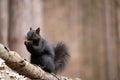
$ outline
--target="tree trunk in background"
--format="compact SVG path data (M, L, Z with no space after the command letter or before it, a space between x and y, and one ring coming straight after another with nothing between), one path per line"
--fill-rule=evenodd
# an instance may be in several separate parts
M119 38L118 41L118 48L119 49L118 53L119 51L118 56L118 64L119 62L118 69L118 75L120 80L120 0L116 0L117 4L116 2L117 10L117 21L118 19L117 23L118 21L118 26L117 30Z
M80 41L79 43L79 38L81 38L81 34L78 34L78 33L81 29L81 27L79 27L78 23L79 15L78 14L79 10L78 12L78 7L79 3L78 5L78 0L70 0L69 3L70 1L69 12L69 16L68 20L69 22L68 26L69 42L67 42L71 44L67 45L70 47L71 59L70 57L71 61L71 62L69 66L72 64L73 65L71 66L75 68L71 70L71 72L74 77L80 76L81 75L80 70L81 66L80 68L81 55L80 57L81 51L81 49L79 45ZM71 67L69 67L70 69L71 69ZM75 73L72 73L73 72Z
M7 41L8 37L7 39L8 27L8 0L0 0L0 43L1 43L7 46Z
M82 76L83 79L88 80L109 80L107 79L106 66L106 61L105 56L106 58L105 52L106 54L105 50L104 39L105 31L104 29L105 25L104 20L105 22L104 17L104 0L86 0L82 1L84 0L79 0L79 10L80 8L79 13L80 17L79 18L79 23L81 24L79 24L82 28L82 40L81 38L82 42L82 43L81 47L83 51L81 55L83 59L81 65L82 69L81 67L81 72L83 72L81 76Z
M33 0L31 1L32 5L31 4L32 8L31 7L32 11L32 16L31 20L32 18L31 22L32 21L31 25L32 23L31 27L33 27L35 29L39 27L42 29L40 30L43 31L42 28L42 23L43 23L42 19L43 21L42 17L43 19L42 14L42 0ZM39 32L41 33L43 32Z
M80 25L82 28L83 39L82 40L82 49L83 51L81 56L83 56L83 61L81 66L83 66L83 69L82 67L81 72L83 72L83 76L82 74L83 79L88 80L119 80L118 77L118 57L117 57L118 52L117 48L118 50L117 40L118 42L118 31L115 29L117 29L116 16L115 1L113 0L83 0L79 0L79 8L80 6L79 15L81 16L79 22L80 20Z
M28 31L30 27L37 28L37 27L41 27L42 25L42 16L41 12L42 14L41 0L11 0L9 4L10 4L9 9L10 13L9 17L10 15L10 21L9 19L10 24L9 31L9 45L10 49L19 52L17 53L21 53L23 54L19 54L26 59L30 60L29 59L29 55L28 57L29 54L25 47L24 42L26 34Z
M118 77L118 69L119 71L118 66L119 62L118 59L118 55L119 57L118 52L118 42L119 38L118 34L119 36L118 31L118 23L117 19L118 21L117 16L118 18L117 13L117 11L116 0L105 0L105 26L106 24L105 31L105 36L106 40L105 38L106 43L105 41L106 47L106 52L107 66L108 76L108 80L120 80Z
M10 24L9 27L8 39L10 40L8 40L10 49L15 51L22 54L19 54L26 59L30 60L29 59L28 55L26 48L24 44L25 37L27 32L29 29L31 22L31 0L12 0L10 1L9 2L10 6L9 7L9 12L10 10L9 14L10 12L9 18L10 16L9 23Z
M74 8L77 8L77 0L51 0L53 1L49 0L44 0L43 2L44 18L43 16L44 20L43 18L44 30L45 36L48 41L53 42L64 41L68 47L69 48L70 56L71 56L70 59L69 63L63 73L64 74L67 76L77 77L80 76L79 67L79 58L78 54L79 56L78 48L79 50L78 45L79 45L78 42L77 29L78 31L77 21L76 23L77 19L77 9ZM72 63L72 67L71 69L71 65Z

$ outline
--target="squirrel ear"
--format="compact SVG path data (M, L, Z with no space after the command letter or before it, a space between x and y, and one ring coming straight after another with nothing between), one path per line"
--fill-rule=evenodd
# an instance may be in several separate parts
M40 31L40 27L39 26L36 30L36 32L38 35Z
M31 26L30 29L31 30L32 30Z

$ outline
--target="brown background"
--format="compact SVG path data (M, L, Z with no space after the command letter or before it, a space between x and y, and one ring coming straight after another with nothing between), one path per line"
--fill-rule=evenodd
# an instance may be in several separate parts
M55 43L59 41L64 41L68 46L71 57L67 66L65 70L62 74L63 75L75 78L75 77L79 77L83 80L120 80L120 1L118 0L0 0L0 43L2 43L7 46L12 50L19 52L22 57L28 60L29 60L29 56L30 56L26 49L24 45L24 42L26 34L29 29L30 26L34 28L41 27L41 33L44 37L45 38L52 43Z

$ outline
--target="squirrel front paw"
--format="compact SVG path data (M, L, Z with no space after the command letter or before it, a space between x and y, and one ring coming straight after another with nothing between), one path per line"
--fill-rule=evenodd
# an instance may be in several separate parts
M32 42L30 41L26 41L23 43L27 46L31 46L32 44Z

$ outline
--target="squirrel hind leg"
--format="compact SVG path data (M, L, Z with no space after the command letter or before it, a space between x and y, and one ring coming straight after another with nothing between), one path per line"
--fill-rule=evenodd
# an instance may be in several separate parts
M55 66L54 61L50 56L46 55L45 54L42 58L42 66L44 66L43 70L45 70L47 72L51 73L55 71Z

